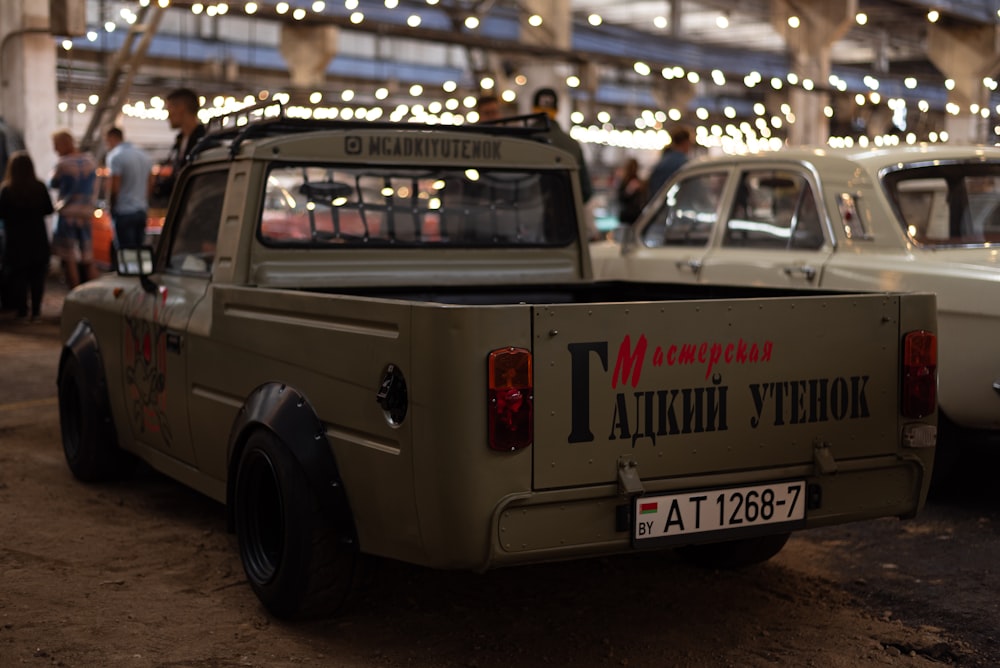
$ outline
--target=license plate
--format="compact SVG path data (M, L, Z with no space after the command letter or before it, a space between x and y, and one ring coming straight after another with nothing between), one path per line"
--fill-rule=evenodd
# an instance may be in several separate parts
M696 534L703 538L709 533L743 534L758 533L757 527L776 525L804 525L806 502L806 483L800 480L740 487L693 491L664 495L636 497L633 510L633 543L637 545L666 542L682 542Z

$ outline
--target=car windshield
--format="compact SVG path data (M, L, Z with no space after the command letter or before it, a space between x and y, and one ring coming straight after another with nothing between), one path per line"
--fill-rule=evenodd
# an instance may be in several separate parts
M945 163L907 167L884 174L883 181L889 196L896 208L906 232L914 241L926 246L981 246L1000 242L1000 163Z
M420 169L404 167L276 165L269 171L259 226L259 237L265 245L320 248L388 245L420 247L433 246L562 246L573 242L578 237L569 172L458 168Z

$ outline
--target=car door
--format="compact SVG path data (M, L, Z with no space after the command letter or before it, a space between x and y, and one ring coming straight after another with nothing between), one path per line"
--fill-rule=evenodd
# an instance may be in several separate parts
M832 231L824 209L820 204L818 190L809 172L801 165L743 165L734 176L735 186L720 222L720 232L717 242L703 259L700 277L704 283L806 288L819 288L823 269L834 248Z
M698 281L703 261L714 233L729 170L724 167L679 173L658 196L660 200L657 206L646 205L647 215L639 222L635 238L625 252L626 280L651 282L694 283Z
M212 266L228 172L217 170L194 172L177 186L181 188L180 199L173 211L167 238L161 239L156 272L129 291L124 300L123 329L121 353L130 431L136 443L161 451L166 456L191 464L195 463L188 418L188 376L186 364L186 329L193 310L206 293L211 281Z

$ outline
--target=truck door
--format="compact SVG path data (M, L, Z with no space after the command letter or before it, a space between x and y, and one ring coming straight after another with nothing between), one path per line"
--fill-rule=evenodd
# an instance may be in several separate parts
M705 283L800 288L817 288L820 284L822 269L834 249L829 223L818 204L817 191L802 168L777 166L742 170L736 177L736 186L720 224L721 232L718 242L704 258L700 278Z
M123 329L121 353L130 429L136 442L160 451L167 456L191 464L195 464L188 419L188 387L186 331L192 311L208 291L227 178L227 171L203 171L189 175L179 185L181 194L161 238L157 256L157 269L145 287L138 285L129 291L124 302Z
M727 176L727 170L716 170L685 175L675 179L652 215L641 223L636 245L626 252L626 279L647 282L693 283L698 281L702 265L716 226L721 199Z

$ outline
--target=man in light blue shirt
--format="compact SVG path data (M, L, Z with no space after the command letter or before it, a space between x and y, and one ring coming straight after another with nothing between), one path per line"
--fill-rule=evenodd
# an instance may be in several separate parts
M124 140L122 130L114 126L105 133L105 141L109 150L105 159L109 173L109 189L112 219L114 223L118 248L134 248L142 245L147 220L148 200L148 193L152 163L150 158L141 150Z

